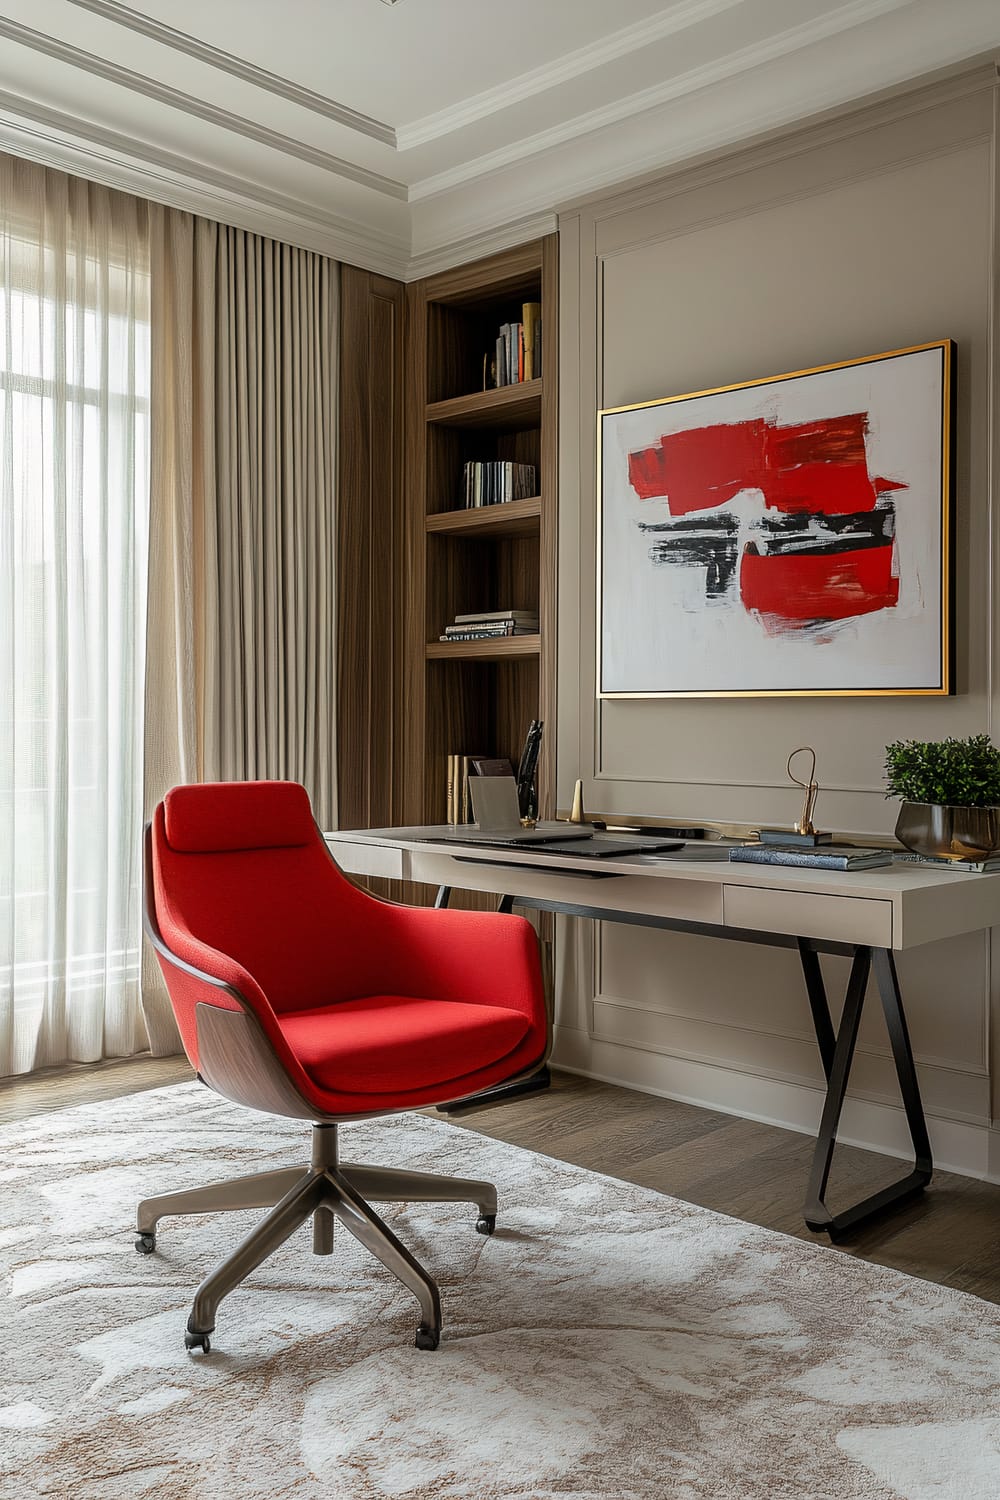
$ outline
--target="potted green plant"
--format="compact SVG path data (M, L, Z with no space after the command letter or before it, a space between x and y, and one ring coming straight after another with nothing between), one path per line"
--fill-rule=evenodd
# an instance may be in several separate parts
M886 796L898 796L902 802L894 836L908 849L923 856L942 859L979 861L1000 854L1000 751L985 733L964 739L951 738L934 742L911 740L893 742L886 746Z

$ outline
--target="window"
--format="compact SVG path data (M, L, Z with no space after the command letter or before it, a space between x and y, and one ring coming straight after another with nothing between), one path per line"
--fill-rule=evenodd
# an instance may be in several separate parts
M0 1073L20 1072L49 1063L128 1054L143 1044L139 984L143 680L148 513L149 287L140 205L56 174L17 164L46 181L44 194L14 193L18 222L0 198Z

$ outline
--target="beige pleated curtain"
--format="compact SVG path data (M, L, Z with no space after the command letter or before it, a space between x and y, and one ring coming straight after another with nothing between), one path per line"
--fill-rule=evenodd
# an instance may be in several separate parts
M300 780L308 789L320 827L336 827L334 584L338 285L336 264L322 256L177 211L151 205L151 483L145 758L147 815L168 788L176 782L263 777ZM147 952L142 990L153 1052L176 1051L178 1037L162 986Z

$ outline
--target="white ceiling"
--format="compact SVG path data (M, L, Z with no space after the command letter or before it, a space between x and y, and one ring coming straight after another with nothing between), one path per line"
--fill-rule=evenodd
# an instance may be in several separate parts
M303 244L392 276L413 276L549 229L559 204L1000 48L1000 0L471 0L147 0L140 10L112 0L3 0L0 15L0 147Z

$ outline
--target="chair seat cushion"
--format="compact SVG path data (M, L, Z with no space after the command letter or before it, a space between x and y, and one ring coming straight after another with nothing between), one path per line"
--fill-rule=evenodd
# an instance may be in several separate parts
M276 1017L286 1041L310 1077L322 1088L338 1093L412 1096L414 1091L455 1080L494 1064L515 1050L529 1029L529 1018L520 1012L494 1006L380 994L305 1011L285 1013Z

